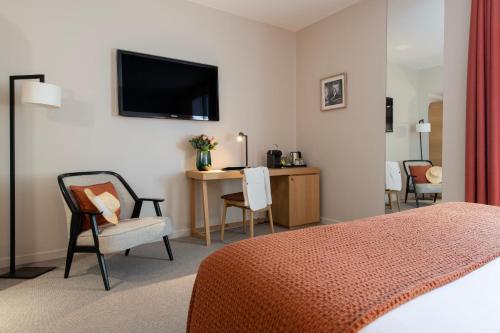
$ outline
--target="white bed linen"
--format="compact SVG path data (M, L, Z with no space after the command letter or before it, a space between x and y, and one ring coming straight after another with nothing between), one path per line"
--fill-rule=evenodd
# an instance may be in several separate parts
M496 259L462 278L418 297L409 302L394 309L376 320L361 330L361 333L467 333L500 332L500 259Z

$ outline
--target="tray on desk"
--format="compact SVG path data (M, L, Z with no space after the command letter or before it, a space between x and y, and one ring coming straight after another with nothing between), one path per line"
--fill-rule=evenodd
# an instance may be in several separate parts
M282 165L280 168L284 169L289 168L294 168L307 167L307 164L303 164L305 165Z

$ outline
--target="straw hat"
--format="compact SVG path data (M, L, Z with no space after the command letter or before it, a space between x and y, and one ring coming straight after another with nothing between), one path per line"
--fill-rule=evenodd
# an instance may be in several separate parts
M433 184L438 184L442 183L442 167L438 166L433 166L427 170L425 175L428 181Z
M105 192L96 196L93 191L88 188L87 187L84 191L88 198L97 209L102 212L102 215L106 221L116 225L119 221L118 217L116 213L120 207L120 203L118 199L113 195L108 192Z

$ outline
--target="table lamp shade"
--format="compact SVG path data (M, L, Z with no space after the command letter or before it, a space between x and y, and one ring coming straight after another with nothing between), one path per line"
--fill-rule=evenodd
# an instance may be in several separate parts
M416 126L416 132L419 133L427 133L431 132L431 123L418 123Z
M39 104L51 107L61 107L61 88L55 85L47 83L31 81L27 81L22 84L21 99L22 103Z

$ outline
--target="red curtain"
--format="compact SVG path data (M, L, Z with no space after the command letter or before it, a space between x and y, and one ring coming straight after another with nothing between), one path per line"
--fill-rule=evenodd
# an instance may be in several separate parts
M470 27L469 46L467 101L466 132L466 201L500 206L500 0L472 0L472 6Z

